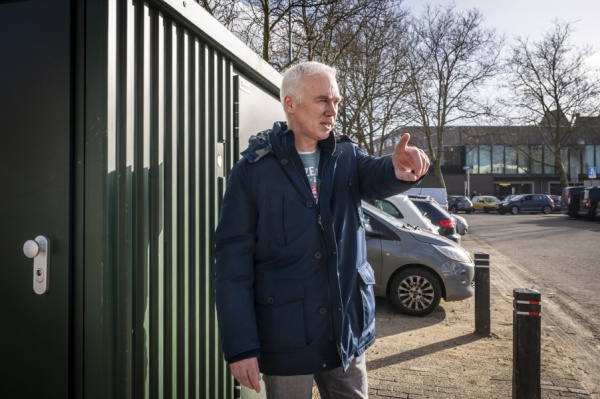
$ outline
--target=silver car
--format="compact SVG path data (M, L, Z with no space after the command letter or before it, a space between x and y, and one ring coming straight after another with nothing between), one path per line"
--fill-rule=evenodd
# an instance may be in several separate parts
M459 245L446 238L426 232L414 227L408 226L371 205L363 202L363 211L366 234L368 260L374 271L376 282L374 286L375 295L389 298L394 307L402 313L414 316L424 316L435 310L442 298L446 301L455 301L467 299L475 294L472 284L474 276L474 264L468 252Z
M467 220L463 217L456 214L452 214L451 216L455 219L456 223L456 227L457 233L461 235L465 235L468 231L468 224Z

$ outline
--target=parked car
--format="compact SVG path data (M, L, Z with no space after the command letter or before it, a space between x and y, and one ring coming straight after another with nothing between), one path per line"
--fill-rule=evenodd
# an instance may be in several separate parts
M474 293L472 283L474 276L474 264L468 252L455 243L440 236L407 225L367 203L363 202L363 220L365 224L368 261L373 269L375 277L374 295L388 298L396 309L402 313L414 316L425 316L435 310L442 298L446 301L458 301L472 297Z
M465 235L468 231L468 224L467 220L463 217L458 215L459 214L451 214L452 218L455 219L456 225L456 230L459 235Z
M550 214L554 207L553 201L548 195L538 194L526 194L522 195L519 195L507 201L496 202L495 209L498 213L503 214L509 212L514 215L524 212L537 213L541 212L545 214Z
M579 208L578 212L579 216L588 218L590 220L595 220L596 212L600 198L600 187L595 186L593 187L587 187L582 190L580 201Z
M473 210L473 204L469 198L462 196L451 195L447 197L448 203L448 211L454 214L460 211L463 211L470 214Z
M434 225L438 226L439 234L459 244L461 241L461 237L456 230L456 222L448 212L443 209L434 199L428 196L419 196L409 195L408 197L412 200L415 205L419 208L423 215L430 219Z
M421 212L406 195L400 194L381 200L369 200L365 201L381 210L397 219L398 219L407 224L418 227L426 231L439 235L439 228L431 222L431 220L424 216Z
M554 211L561 211L561 196L557 195L549 195L549 196L552 200L554 204L553 212Z
M404 192L404 194L409 195L415 195L428 196L434 199L444 210L448 210L447 192L445 188L437 188L419 187L411 188Z
M571 217L579 218L579 209L581 194L584 188L583 186L572 186L570 187L564 187L562 191L561 200L561 212Z
M487 213L495 209L495 204L501 200L493 196L474 196L472 200L473 206L473 211L482 211Z

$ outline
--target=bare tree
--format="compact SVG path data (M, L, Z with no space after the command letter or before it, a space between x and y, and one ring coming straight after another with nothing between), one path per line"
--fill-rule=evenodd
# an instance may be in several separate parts
M214 17L230 30L233 30L235 20L239 17L239 13L238 0L199 0L198 3L207 11Z
M385 143L392 138L391 134L398 125L404 124L407 118L406 99L408 88L406 58L407 48L406 31L407 11L390 4L389 8L372 20L356 35L349 25L345 31L338 30L338 37L344 40L344 35L353 36L354 40L336 62L339 73L340 90L344 99L340 108L340 119L341 131L357 140L360 146L372 154L381 154Z
M279 71L283 71L292 65L305 60L318 60L332 65L353 41L355 36L372 20L383 12L392 0L218 0L202 0L200 4L235 34L239 38ZM352 27L352 35L337 36L340 30L346 31L348 26Z
M412 43L408 61L411 71L412 96L411 101L415 115L426 136L429 153L437 180L441 186L445 187L441 166L443 160L444 132L447 126L460 121L467 121L489 114L490 108L481 99L478 92L489 79L496 75L499 69L498 60L504 38L497 36L494 30L482 28L482 14L476 9L460 12L456 11L454 6L443 7L439 6L433 7L426 5L420 18L414 18L411 25Z
M515 115L515 120L524 125L535 127L542 144L553 156L553 165L556 169L563 187L568 186L568 176L563 158L564 152L574 134L586 126L575 122L578 115L596 115L600 109L600 80L597 70L585 63L593 53L592 47L587 46L580 48L572 45L569 40L573 32L572 23L563 22L556 20L552 29L544 34L542 40L532 43L526 38L519 38L513 47L508 62L509 74L507 86L512 94L509 102ZM538 163L543 161L527 151L529 157Z

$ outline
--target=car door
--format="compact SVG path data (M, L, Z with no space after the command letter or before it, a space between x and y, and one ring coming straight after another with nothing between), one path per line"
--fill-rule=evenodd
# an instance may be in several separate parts
M0 398L29 398L62 399L72 397L72 366L70 350L72 346L72 251L71 243L73 220L71 213L72 199L72 154L70 2L61 0L39 0L22 2L0 2L0 51L0 121L0 271L0 321ZM16 13L28 13L28 24L19 24Z
M375 217L363 209L363 219L365 227L365 231L367 252L367 259L373 269L376 282L374 289L375 293L379 290L381 279L382 257L381 237L379 233L379 223Z
M541 212L543 208L546 204L544 200L545 197L541 195L533 195L532 204L532 211L537 212Z
M380 260L378 269L374 271L377 283L375 292L379 295L383 295L387 287L389 279L397 268L404 264L404 257L409 257L412 251L406 247L402 239L382 222L376 221L371 225L376 227L376 233L380 245L377 256ZM401 236L410 234L408 232L398 231Z

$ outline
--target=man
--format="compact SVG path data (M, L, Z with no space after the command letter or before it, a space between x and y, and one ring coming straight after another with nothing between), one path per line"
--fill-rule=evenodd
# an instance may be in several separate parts
M392 155L382 158L365 155L346 136L335 136L333 131L341 99L333 68L316 62L309 62L292 67L284 74L281 91L281 99L288 123L277 122L272 129L253 137L243 159L236 164L229 177L216 234L216 303L224 353L234 377L243 385L259 392L262 372L268 398L302 399L311 398L313 378L317 382L322 398L366 398L368 394L364 352L375 340L374 317L373 271L367 261L361 199L386 197L407 190L428 171L429 160L422 150L407 145L410 135L404 134Z

